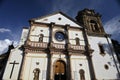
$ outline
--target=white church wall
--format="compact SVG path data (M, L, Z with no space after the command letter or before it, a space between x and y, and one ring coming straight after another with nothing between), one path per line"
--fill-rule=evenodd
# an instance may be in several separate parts
M72 75L72 79L75 80L80 80L80 73L79 72L81 69L84 70L85 74L84 73L85 77L85 80L90 80L89 68L87 58L86 60L86 56L78 56L72 55L71 58L71 65Z
M18 75L18 71L16 74L15 71L13 73L10 79L11 71L11 70L13 66L12 65L8 65L8 63L6 67L8 68L4 70L6 70L4 75L3 76L3 80L11 80L12 79L17 80ZM16 70L16 66L14 69ZM8 62L10 63L9 60Z
M24 75L22 76L23 80L28 80L29 78L28 74L29 75L30 66L31 62L31 58L26 57L25 61L26 59L26 61L24 65L23 66L24 69L23 70Z
M9 56L6 67L4 72L3 79L4 80L9 80L9 79L13 80L17 80L18 78L19 73L21 65L23 52L20 48L21 48L21 44L22 46L27 38L28 30L30 29L24 28L23 29L20 42L19 44L20 45L14 48L16 49L12 49ZM13 66L14 60L16 64L17 62L17 64L14 65L14 69ZM12 71L13 68L13 73Z
M79 38L80 40L80 45L85 45L83 35L82 31L78 30L71 30L73 29L69 30L69 40L71 44L76 45L76 43L75 38Z
M90 37L89 35L88 40L89 38L89 43L91 46L91 47L94 51L92 54L92 58L94 67L95 73L97 79L117 79L117 74L118 76L117 71L115 65L115 63L113 59L111 50L110 49L106 38L104 37ZM105 51L105 55L101 55L100 52L98 45L99 44L103 44L104 49ZM109 66L108 67L108 69L105 69L105 65ZM111 45L111 42L110 43Z
M114 50L114 48L112 42L110 38L107 38L109 42L111 47L111 51L113 51L113 54L116 64L117 65L119 69L118 69L120 73L120 66L119 62L117 58L117 56ZM110 49L110 48L109 47L109 49ZM114 64L114 63L113 62L113 64Z
M42 54L36 54L32 53L32 54L29 53L26 58L25 66L24 70L24 74L25 74L23 77L24 80L33 80L34 76L34 74L33 70L37 68L41 69L40 70L39 77L40 80L46 80L46 76L47 66L47 57L46 56L48 55Z
M48 17L41 18L37 20L34 21L36 22L49 23L54 22L55 24L64 25L68 24L72 26L79 27L81 27L79 25L67 18L59 13L56 14L51 16L46 16Z
M21 61L23 53L23 51L19 49L21 46L17 46L19 47L16 49L11 50L10 58L9 59L10 61L14 59L18 61Z
M12 50L8 59L7 63L3 77L3 79L8 79L17 80L19 73L20 68L22 60L22 58L23 50L22 52L19 48L20 46L17 47L17 48ZM14 69L13 66L14 60L16 64L17 62L17 64L14 65ZM13 68L13 73L12 71ZM11 74L11 78L10 76Z
M30 40L33 41L38 42L39 40L40 34L43 34L44 35L43 40L45 42L49 42L49 27L45 26L47 27L42 27L46 25L42 25L40 26L32 26L35 28L32 28L30 35Z
M19 45L23 45L27 38L29 30L28 28L23 28L21 37Z

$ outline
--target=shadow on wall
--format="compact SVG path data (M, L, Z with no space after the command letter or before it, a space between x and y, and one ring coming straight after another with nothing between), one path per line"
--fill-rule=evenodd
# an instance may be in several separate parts
M116 75L119 80L120 76L120 75L117 73Z
M112 46L112 44L108 45L110 44L103 44L105 52L105 54L109 54L107 55L111 56L111 59L113 62L116 62L116 64L119 64L118 59L114 56L116 56L116 55ZM115 58L114 59L113 59L113 55ZM114 60L115 59L115 61Z
M103 44L105 52L111 56L112 56L112 52L111 51L113 51L113 49L111 50L111 49L108 44ZM110 45L112 45L111 43Z
M106 53L111 56L111 60L116 63L111 65L111 63L110 62L108 62L109 65L117 68L117 71L120 68L120 66L117 66L117 65L119 65L119 63L117 57L115 57L116 55L114 51L114 49L112 44L103 44L105 50L105 53ZM119 70L118 73L116 75L117 78L120 78ZM117 67L116 66L117 66Z

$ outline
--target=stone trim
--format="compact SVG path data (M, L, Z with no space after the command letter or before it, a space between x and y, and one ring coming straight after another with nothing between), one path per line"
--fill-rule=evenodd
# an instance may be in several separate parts
M43 25L50 26L52 24L56 27L60 27L65 28L66 25L68 25L70 26L68 27L70 28L83 30L83 28L74 26L72 26L68 24L64 25L56 24L52 22L50 23L48 23L36 22L33 21L32 27L34 24L34 26L38 25L37 26Z
M65 32L66 36L66 43L69 44L70 43L69 38L69 30L70 26L69 28L70 25L65 25L65 30L66 34ZM67 45L66 44L66 46L67 46Z
M53 42L53 29L55 25L56 24L51 22L50 25L50 42Z
M107 34L106 33L102 33L92 32L87 31L87 33L90 37L91 36L103 37Z

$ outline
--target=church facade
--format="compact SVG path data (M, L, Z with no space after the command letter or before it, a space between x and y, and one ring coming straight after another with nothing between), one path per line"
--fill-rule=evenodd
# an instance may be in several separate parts
M12 49L8 59L4 74L2 79L5 80L119 80L120 78L120 66L117 59L111 43L110 35L105 33L105 32L102 25L101 19L101 15L97 13L94 12L94 10L85 9L81 11L80 10L76 18L76 20L73 19L61 12L57 12L49 15L37 18L32 19L28 22L30 22L30 27L28 28L23 28L23 29L20 42L18 46L14 49Z

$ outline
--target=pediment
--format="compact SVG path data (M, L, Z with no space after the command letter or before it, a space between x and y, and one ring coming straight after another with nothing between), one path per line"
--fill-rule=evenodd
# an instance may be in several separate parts
M51 23L52 22L59 25L70 25L70 26L82 28L75 20L69 17L63 13L61 12L56 12L58 13L49 14L51 15L43 16L38 18L30 19L35 21L33 22L47 23Z

